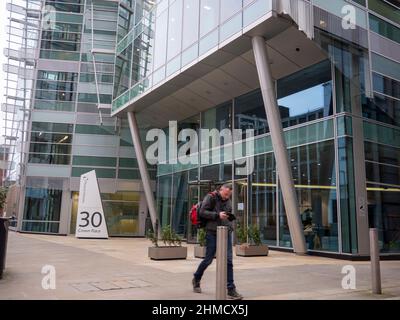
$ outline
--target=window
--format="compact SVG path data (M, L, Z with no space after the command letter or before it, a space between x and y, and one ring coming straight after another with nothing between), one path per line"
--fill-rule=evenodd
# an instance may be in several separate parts
M183 19L183 26L182 33L183 41L182 46L183 44L183 50L187 48L198 40L199 30L199 0L184 0Z
M375 143L365 141L365 159L372 162L381 163L392 165L400 167L400 148L397 148ZM400 184L400 181L397 182Z
M42 122L32 122L32 127L31 131L47 132L72 133L73 129L73 125L71 124L58 123Z
M280 110L282 120L282 124L284 128L325 117L333 114L332 84L330 62L326 61L320 63L289 76L278 81L278 103Z
M314 144L289 149L289 155L292 169L292 173L299 204L301 220L303 227L304 234L309 250L315 250L338 251L338 229L337 208L336 185L335 174L336 174L334 157L335 153L334 141L327 141ZM291 246L290 235L282 199L280 201L280 231L280 244L283 246Z
M175 232L180 235L185 235L186 231L187 220L188 204L188 193L187 195L188 187L188 174L187 171L173 174L173 180L172 203L172 227Z
M397 42L398 43L400 43L400 29L389 23L371 14L370 15L370 20L369 18L370 24L370 26L371 30L387 38Z
M254 168L254 172L249 186L251 186L251 200L249 203L249 225L258 225L263 242L273 245L277 244L277 231L276 226L277 222L276 217L276 176L274 155L271 153L255 157ZM239 181L238 186L239 188L238 192L246 193L247 185L242 185Z
M33 122L32 125L31 141L29 151L29 157L28 159L29 163L51 164L58 165L66 165L70 164L71 158L70 154L71 154L72 133L72 125L66 124L53 123Z
M200 11L200 37L202 37L218 26L219 22L219 0L201 0Z
M378 121L394 125L400 126L400 100L395 99L387 96L375 93L373 99L368 99L366 103L363 104L363 116Z
M130 87L130 80L132 64L132 43L124 51L116 57L115 70L114 96L117 97L128 90Z
M216 129L220 132L225 129L230 129L232 121L231 116L232 103L230 101L225 103L214 108L208 110L202 113L201 122L201 128L210 130L210 133L212 132L211 130ZM207 141L200 141L201 150L205 150L211 147L217 147L218 145L222 145L228 142L221 135L220 141L213 141L210 136L208 143Z
M116 165L116 158L108 157L101 157L81 156L74 156L73 159L73 165L84 166L91 166L98 167L96 166L103 167L115 167Z
M400 252L400 237L399 233L400 225L400 214L399 216L400 208L400 189L394 188L381 187L376 185L367 185L368 209L368 219L370 226L378 229L378 232L381 252Z
M75 129L75 133L84 134L104 135L113 135L117 132L115 132L115 128L111 126L105 126L87 125L77 124Z
M281 79L277 81L278 91L278 103L283 127L285 128L326 117L333 114L332 84L330 62L326 61L302 70L287 77ZM254 134L259 135L270 132L269 130L261 91L258 89L235 99L235 129L242 129L244 134L246 129L254 129Z
M83 10L83 5L81 5L81 1L79 0L46 0L45 4L53 7L58 11L73 13L81 13Z
M22 231L37 232L58 233L62 196L62 190L26 188L25 202Z
M398 24L400 24L400 10L393 5L388 3L389 0L386 1L380 0L369 0L368 3L369 8L382 16L387 18L397 23ZM390 0L393 4L394 0Z
M168 10L165 10L156 20L156 27L154 39L154 71L160 67L165 64L166 59L167 43L167 32L166 32L168 25Z
M171 199L172 178L171 174L166 176L162 176L158 178L157 189L157 210L160 220L160 226L170 225L171 209Z
M339 178L340 198L341 221L342 245L342 251L345 253L357 253L358 249L357 234L356 207L354 167L353 154L353 139L345 137L347 138L338 138L338 146L339 168L340 174Z
M395 80L376 73L373 73L373 87L374 91L390 96L399 98L400 96L400 81Z
M371 58L372 56L372 69L380 73L385 74L394 79L396 79L400 81L400 63L398 63L390 59L384 57L375 53L372 53Z
M253 129L255 136L263 134L269 132L263 100L262 95L259 89L239 97L235 99L235 129L239 129L243 130L243 138L245 138L245 129Z
M97 168L93 169L93 167L73 167L72 170L72 177L80 177L81 175L93 170L97 171L96 172L96 176L99 178L109 178L113 179L116 178L116 170L114 169L103 169Z
M229 19L230 18L242 9L242 0L220 0L221 2L221 23Z
M169 7L168 30L168 42L167 61L176 56L181 51L182 23L182 0L177 0Z

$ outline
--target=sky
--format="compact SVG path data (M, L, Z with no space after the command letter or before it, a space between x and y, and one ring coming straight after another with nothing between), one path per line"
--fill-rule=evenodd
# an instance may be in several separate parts
M4 89L5 83L4 78L5 74L3 71L3 65L6 61L6 58L5 58L3 53L6 46L6 26L8 23L8 19L3 19L3 24L0 29L0 62L1 66L0 75L0 105L2 105L4 101ZM2 0L0 0L0 17L5 17L7 16L6 11L6 1ZM3 127L4 125L1 110L0 112L0 144L3 143Z

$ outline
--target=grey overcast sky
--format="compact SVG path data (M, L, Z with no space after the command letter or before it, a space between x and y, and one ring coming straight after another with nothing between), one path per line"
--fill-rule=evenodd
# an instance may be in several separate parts
M2 0L0 0L0 17L2 17L2 25L0 29L0 62L1 66L0 77L0 105L2 105L4 101L4 89L5 83L4 78L5 74L3 70L3 64L4 64L6 60L4 56L4 49L6 46L6 27L8 24L8 22L6 10L6 1ZM2 116L2 112L0 110L0 144L3 143L3 127L4 125Z

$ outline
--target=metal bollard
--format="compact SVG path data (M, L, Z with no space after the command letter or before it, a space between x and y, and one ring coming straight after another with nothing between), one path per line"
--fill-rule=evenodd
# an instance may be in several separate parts
M375 294L382 294L381 285L380 261L379 251L378 238L378 230L375 228L370 228L369 237L370 235L370 257L371 263L372 289L372 293Z
M216 262L216 300L226 300L227 296L227 261L228 239L228 227L219 226L217 229L217 239Z

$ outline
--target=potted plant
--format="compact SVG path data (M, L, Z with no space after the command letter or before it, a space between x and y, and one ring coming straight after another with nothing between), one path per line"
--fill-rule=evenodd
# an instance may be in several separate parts
M200 228L198 231L197 235L197 239L199 244L194 247L194 257L199 258L204 258L206 254L206 232L204 228Z
M269 251L268 246L262 243L261 238L260 231L257 226L253 225L246 229L238 225L237 232L237 237L240 244L236 246L236 256L267 256Z
M0 217L2 216L3 210L6 202L7 194L7 189L2 187L0 189Z
M247 243L248 239L247 229L243 227L239 224L237 224L236 231L236 237L239 244L242 244Z
M150 230L149 229L148 236L149 240L152 242L153 246L149 247L148 251L148 255L151 259L156 260L186 259L187 255L187 247L182 246L182 242L181 238L177 235L170 225L165 225L161 230L161 239L158 239L158 237L156 233ZM163 242L163 245L159 245L160 240Z

